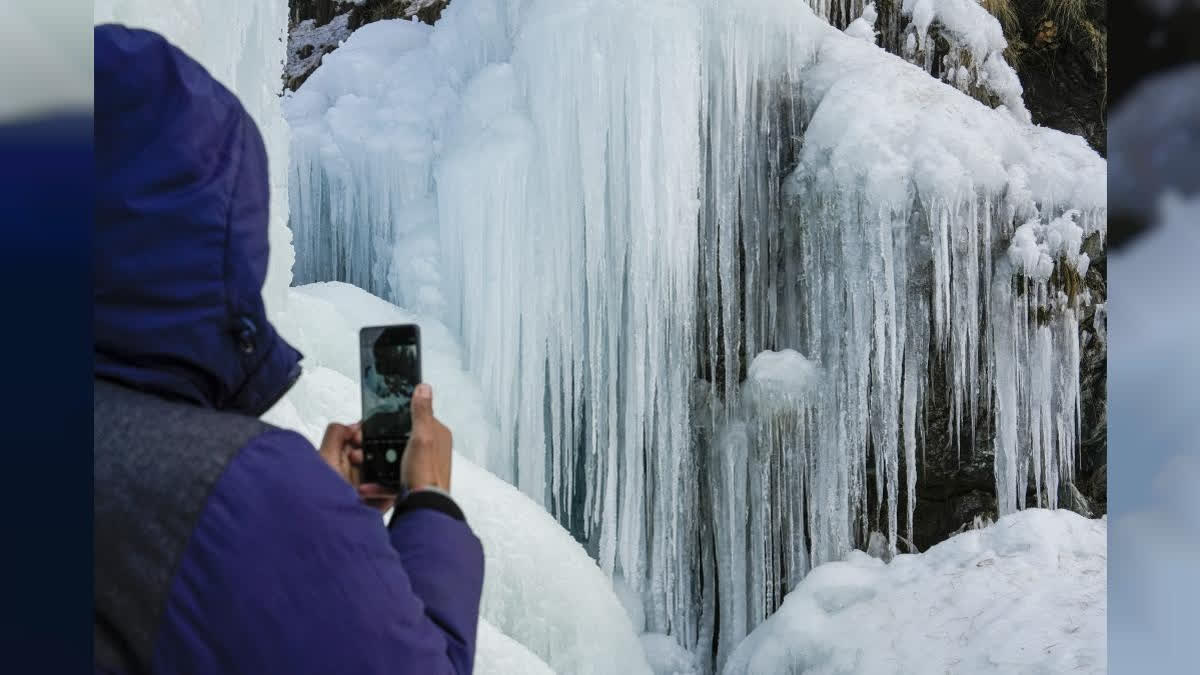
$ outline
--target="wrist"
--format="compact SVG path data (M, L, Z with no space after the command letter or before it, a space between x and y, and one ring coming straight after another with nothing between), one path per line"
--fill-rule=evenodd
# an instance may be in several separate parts
M408 494L411 494L421 492L428 492L440 494L450 498L452 496L448 490L436 485L429 484L418 487L415 487L408 490Z
M437 511L460 521L466 521L460 508L448 494L439 489L424 488L407 492L396 505L391 519L388 524L389 530L398 522L403 515L409 512L424 509Z

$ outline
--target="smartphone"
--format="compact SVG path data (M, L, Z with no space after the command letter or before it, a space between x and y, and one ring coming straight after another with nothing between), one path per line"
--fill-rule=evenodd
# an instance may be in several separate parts
M360 332L360 354L363 421L362 425L364 459L361 479L363 483L374 483L399 492L401 480L400 472L401 458L412 430L411 400L414 389L421 381L420 330L414 323L362 328Z

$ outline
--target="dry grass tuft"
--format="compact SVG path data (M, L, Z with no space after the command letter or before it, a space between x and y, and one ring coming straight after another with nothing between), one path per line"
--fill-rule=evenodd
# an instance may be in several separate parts
M1020 30L1020 26L1019 17L1015 6L1013 0L982 0L981 4L987 11L997 18L1002 28L1006 38L1010 40L1018 34Z

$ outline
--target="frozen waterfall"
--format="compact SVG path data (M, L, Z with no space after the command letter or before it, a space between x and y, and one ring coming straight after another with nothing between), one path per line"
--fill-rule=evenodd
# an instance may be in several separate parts
M842 34L826 20L838 12L842 26L862 12L862 2L828 3L819 16L802 3L780 0L454 0L435 28L394 20L359 29L283 106L293 130L290 197L299 282L345 279L415 310L438 315L462 340L465 363L498 413L496 441L475 458L545 506L582 541L606 572L619 574L645 600L647 628L708 659L716 643L720 664L810 568L864 542L876 515L891 547L911 535L916 474L926 434L923 411L933 391L950 398L955 430L993 437L1000 513L1023 507L1028 484L1044 505L1056 505L1058 483L1073 472L1079 399L1077 309L1084 303L1085 241L1104 237L1105 164L1081 139L1031 125L1004 100L994 110L872 43ZM763 379L764 367L808 375Z

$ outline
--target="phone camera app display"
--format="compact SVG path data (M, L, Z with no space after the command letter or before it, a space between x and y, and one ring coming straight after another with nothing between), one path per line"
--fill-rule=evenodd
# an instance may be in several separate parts
M364 436L370 439L387 439L397 441L398 447L382 449L382 459L388 463L396 463L411 431L411 397L417 383L419 368L419 349L414 332L398 327L385 327L376 329L364 329L362 344Z

